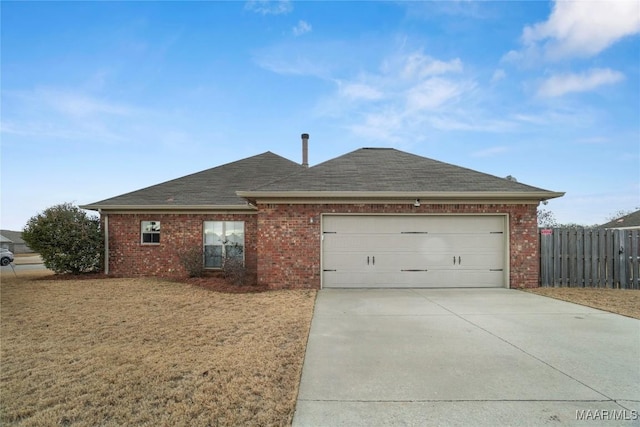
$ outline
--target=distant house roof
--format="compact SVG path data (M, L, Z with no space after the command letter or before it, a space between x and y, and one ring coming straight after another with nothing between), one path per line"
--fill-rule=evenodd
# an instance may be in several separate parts
M5 236L6 235L0 234L0 243L13 243L13 241Z
M248 208L246 200L236 194L237 189L250 188L288 176L305 168L301 165L270 152L265 153L223 165L139 190L81 207L85 209L113 209L124 208L129 209L138 208L145 209L195 208L228 209L237 209Z
M5 230L0 230L0 234L5 238L9 239L10 242L17 244L25 244L24 240L22 238L22 232L17 231Z
M613 220L607 223L600 226L600 228L618 229L629 228L640 228L640 210L638 210L629 214Z
M564 193L556 193L480 172L389 148L362 148L273 182L261 185L247 191L238 191L243 197L268 197L285 196L287 192L297 196L311 195L320 196L330 193L347 197L351 195L390 196L394 193L403 196L432 196L445 194L469 197L477 196L513 198L517 197L541 200L560 196Z

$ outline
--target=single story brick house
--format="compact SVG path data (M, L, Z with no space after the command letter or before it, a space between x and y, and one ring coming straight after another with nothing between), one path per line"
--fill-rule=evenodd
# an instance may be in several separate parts
M539 274L537 208L540 202L565 194L546 190L389 148L362 148L312 167L307 166L308 135L303 133L303 163L299 164L269 152L81 207L100 212L105 232L105 273L121 276L180 276L186 273L179 260L180 254L192 248L202 249L206 269L219 270L227 257L240 259L260 284L275 288L384 287L537 287Z

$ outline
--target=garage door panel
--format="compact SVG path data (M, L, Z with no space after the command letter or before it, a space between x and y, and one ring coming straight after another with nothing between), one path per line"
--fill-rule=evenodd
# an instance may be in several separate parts
M504 217L500 216L381 216L323 216L323 287L409 287L504 286L505 240Z
M402 251L388 252L363 250L359 252L337 251L326 253L324 261L324 268L343 271L355 268L359 265L364 267L394 270L411 269L466 269L487 267L492 268L501 268L503 264L503 256L502 252L468 253L460 253L454 256L452 252L420 252Z
M483 251L494 250L502 245L504 237L502 233L484 233L480 234L462 233L457 234L449 233L431 233L427 234L405 233L373 233L369 234L359 233L337 233L333 234L325 233L323 237L323 246L326 251L331 251L344 249L353 250L370 250L374 248L391 248L402 251L424 251L428 252L443 251L453 251L461 247L472 250Z
M481 287L496 287L496 283L503 283L503 276L501 271L469 271L433 270L431 271L408 271L378 272L374 274L362 271L354 272L348 276L337 272L325 272L325 280L330 282L334 287L347 288L426 288Z
M438 233L463 233L502 232L504 228L503 216L457 216L461 221L451 222L451 216L434 216L412 215L389 216L385 215L375 216L359 216L326 216L323 223L325 232L356 233L363 229L381 233L381 227L388 233L408 233L415 232Z
M325 270L337 270L341 271L356 270L361 266L363 268L367 268L367 256L369 256L369 266L371 266L371 255L364 252L357 253L349 252L335 252L325 255L323 262Z
M480 270L434 270L429 272L430 281L428 286L445 287L495 287L504 285L504 276L501 270L492 271L488 270L478 271Z
M413 251L425 244L424 237L413 235L410 236L397 233L375 233L371 234L353 233L350 234L343 233L339 234L323 234L323 246L326 251L340 250L344 249L353 250L369 250L372 248L379 248L390 247L399 250L408 250Z

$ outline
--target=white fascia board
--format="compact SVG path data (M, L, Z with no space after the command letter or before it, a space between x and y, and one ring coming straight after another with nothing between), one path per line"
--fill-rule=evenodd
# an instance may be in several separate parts
M252 212L256 210L256 207L248 203L241 205L176 205L172 206L164 205L104 205L100 204L88 205L83 205L79 207L82 209L100 211L123 211L169 211L167 212L176 211L243 211Z
M420 199L425 202L438 200L489 200L493 201L506 200L512 201L516 200L541 201L564 196L565 192L537 191L523 191L519 192L489 191L443 192L369 192L347 191L237 191L237 195L244 198L254 200L279 200L291 202L295 199L308 201L312 199L321 200L338 200L342 199L353 200L393 200Z

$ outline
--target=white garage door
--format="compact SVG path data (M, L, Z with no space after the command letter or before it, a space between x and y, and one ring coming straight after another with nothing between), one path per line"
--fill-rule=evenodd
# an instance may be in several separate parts
M413 215L397 216L355 216L325 215L323 219L322 251L323 287L353 288L370 287L505 287L505 216L417 216Z

